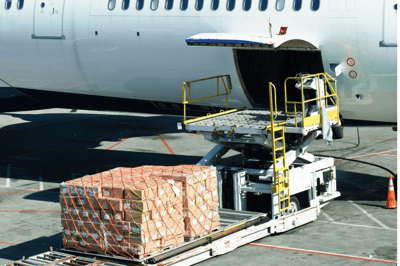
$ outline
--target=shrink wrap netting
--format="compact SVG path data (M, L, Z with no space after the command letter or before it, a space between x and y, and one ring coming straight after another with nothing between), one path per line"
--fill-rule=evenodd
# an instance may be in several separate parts
M113 254L133 258L141 258L145 256L155 254L182 243L204 235L219 228L218 201L216 173L215 168L185 165L171 167L159 166L145 166L133 168L118 168L97 174L76 179L60 184L60 202L62 210L61 218L63 229L63 239L64 247L81 251L105 254Z

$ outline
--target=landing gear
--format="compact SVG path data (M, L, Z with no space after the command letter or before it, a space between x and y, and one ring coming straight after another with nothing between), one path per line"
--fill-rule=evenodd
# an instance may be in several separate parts
M343 127L340 125L333 125L332 128L333 139L342 139L344 136L343 131Z

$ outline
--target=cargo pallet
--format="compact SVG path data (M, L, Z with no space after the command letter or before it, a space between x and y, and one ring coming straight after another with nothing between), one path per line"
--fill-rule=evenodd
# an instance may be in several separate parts
M336 81L325 73L285 79L285 110L278 110L276 102L276 87L269 83L270 109L248 109L240 108L190 120L186 120L185 110L183 123L178 123L178 129L201 134L207 139L217 144L197 165L213 165L217 167L219 209L221 228L209 234L181 244L157 254L138 259L130 259L122 257L87 253L68 249L47 252L8 264L21 266L44 265L107 265L111 266L128 265L191 265L231 251L241 246L272 234L281 233L316 220L322 208L331 200L341 195L336 189L336 173L333 158L317 157L305 151L315 138L332 125L340 125ZM183 105L225 95L228 106L228 96L231 90L228 75L182 83ZM211 79L217 79L217 95L201 99L191 100L191 83ZM286 83L290 79L298 81L297 86L303 96L305 89L313 89L316 94L316 98L296 102L287 100ZM238 161L220 158L231 149L241 152ZM300 141L295 145L289 146L285 144L287 134L292 134ZM262 196L269 203L262 206L262 210L254 211L254 202L258 202ZM253 158L247 155L255 149L261 151L267 158ZM219 84L224 84L225 93L220 93ZM186 91L189 87L189 100L186 100ZM301 105L300 112L297 111L297 105ZM290 103L294 107L289 110Z

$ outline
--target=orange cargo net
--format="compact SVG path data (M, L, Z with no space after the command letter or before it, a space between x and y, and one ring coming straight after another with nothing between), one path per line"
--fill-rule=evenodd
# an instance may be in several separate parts
M173 167L155 166L145 166L133 168L117 168L101 173L69 181L61 184L60 202L62 209L63 242L65 248L70 248L82 251L104 254L113 254L133 258L139 258L158 253L166 249L209 233L214 230L219 229L218 200L216 172L215 168L211 167L188 165L182 165Z

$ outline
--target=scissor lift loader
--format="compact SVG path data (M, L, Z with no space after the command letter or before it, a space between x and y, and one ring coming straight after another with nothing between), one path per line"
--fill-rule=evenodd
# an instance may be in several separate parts
M178 128L204 135L204 138L217 144L198 164L203 165L215 165L219 172L219 191L220 207L238 210L265 211L271 219L277 219L305 208L315 206L341 195L336 190L336 174L333 158L318 157L306 152L309 145L324 131L324 135L331 130L331 126L340 124L338 100L335 80L326 73L321 73L287 78L284 83L285 106L284 110L278 110L275 86L269 82L269 108L237 109L225 111L186 121L186 111L183 123L178 123ZM225 75L183 83L183 105L194 102L215 97L225 96L228 105L228 96L231 90L229 76ZM197 100L191 100L191 83L217 78L217 95ZM219 159L231 149L241 152L240 160L235 164L224 163ZM301 101L289 101L287 95L287 86L289 82L296 82L295 87L300 91ZM224 85L225 92L221 94L219 88L220 83ZM186 100L186 93L189 89L189 100Z

